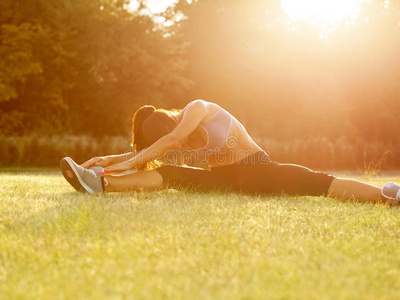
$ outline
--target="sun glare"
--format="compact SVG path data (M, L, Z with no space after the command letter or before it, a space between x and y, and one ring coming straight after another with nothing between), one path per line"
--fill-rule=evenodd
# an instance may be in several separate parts
M178 1L176 0L151 0L147 2L147 5L150 11L155 14L163 12L169 6ZM128 4L129 9L134 10L138 8L139 7L139 3L137 0L133 0Z
M326 34L329 30L346 17L355 18L359 11L361 2L366 2L366 0L293 0L281 0L281 6L289 18L293 21L300 21L298 20L306 21L315 26L321 31L322 35Z
M351 25L354 20L357 16L360 10L360 3L371 2L371 0L280 0L282 8L290 20L290 30L297 30L296 21L304 21L318 29L320 33L321 38L327 37L332 30L339 26L344 19L348 22L344 25ZM163 12L167 7L172 5L179 0L147 0L147 6L150 13L155 14ZM135 10L139 7L139 0L129 0L128 9ZM162 22L162 16L155 22ZM185 0L190 4L193 0Z

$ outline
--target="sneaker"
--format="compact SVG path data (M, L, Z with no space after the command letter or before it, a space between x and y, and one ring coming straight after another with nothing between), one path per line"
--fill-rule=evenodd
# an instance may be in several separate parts
M104 173L102 167L92 167L88 169L84 168L77 164L69 157L64 157L60 162L60 167L63 175L66 180L78 191L91 193L100 193L104 192Z
M96 175L101 176L101 177L104 176L104 168L99 166L91 166L93 167L89 167L88 169L94 171Z
M387 198L392 199L392 205L400 205L400 185L392 182L388 182L390 183L386 183L382 188L382 195Z

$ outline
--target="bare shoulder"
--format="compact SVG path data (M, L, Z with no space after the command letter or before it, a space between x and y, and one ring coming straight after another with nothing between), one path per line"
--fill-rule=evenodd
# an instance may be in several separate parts
M218 111L220 107L217 104L200 99L197 99L192 101L183 109L185 110L189 110L193 111L207 115L211 114L211 115Z
M187 108L194 109L203 109L207 106L208 102L204 100L200 99L196 99L187 104L187 106L183 109L189 109Z
M182 111L177 115L178 121L182 120L184 116L189 119L196 118L200 118L202 122L203 121L207 120L217 113L220 108L217 104L200 99L195 99L197 100L192 101L184 107Z

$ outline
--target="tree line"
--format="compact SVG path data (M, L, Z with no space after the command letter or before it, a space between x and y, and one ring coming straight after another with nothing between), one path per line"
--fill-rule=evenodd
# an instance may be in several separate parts
M1 0L0 8L0 134L7 136L23 136L33 132L40 135L69 134L99 137L110 135L128 135L130 128L130 120L135 110L145 104L168 108L180 108L193 99L202 98L219 104L234 114L256 138L285 142L314 138L327 138L331 141L339 140L377 142L396 148L400 126L400 62L398 58L400 47L400 5L395 1L374 0L362 4L358 18L341 21L327 36L321 38L319 29L306 22L291 22L281 9L279 0L201 0L189 2L182 0L160 15L165 22L158 22L146 7L146 1L142 1L138 9L129 11L126 0Z
M185 67L184 46L173 38L164 38L170 29L166 28L157 28L151 17L138 11L132 12L127 10L125 1L103 0L61 0L57 1L39 0L5 0L0 3L1 34L0 55L0 87L1 129L4 134L25 134L33 130L44 134L65 133L98 135L107 134L112 135L125 133L129 116L143 103L153 103L157 105L173 105L174 99L180 98L191 82L183 74Z

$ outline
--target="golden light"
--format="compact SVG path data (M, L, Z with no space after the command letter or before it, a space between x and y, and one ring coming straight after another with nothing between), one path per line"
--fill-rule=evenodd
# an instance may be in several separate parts
M327 32L330 28L334 27L342 20L347 17L354 18L356 17L360 9L360 3L368 1L366 0L281 0L281 5L286 14L293 21L306 21L315 26L318 27L323 34Z
M151 1L147 1L147 6L151 12L156 14L165 11L167 7L178 1L176 0L149 0ZM128 4L129 9L134 10L135 10L139 7L139 3L137 0L133 0Z

